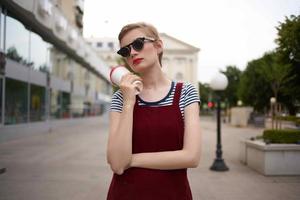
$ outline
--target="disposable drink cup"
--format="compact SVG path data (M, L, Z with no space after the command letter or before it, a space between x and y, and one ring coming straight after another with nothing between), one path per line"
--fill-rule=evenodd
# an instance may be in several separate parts
M122 66L115 66L117 67L113 67L110 72L110 79L112 84L119 86L121 81L122 77L130 72L126 67ZM136 93L136 95L140 93L142 91L143 87L143 85L141 81L136 81L132 83L135 85Z

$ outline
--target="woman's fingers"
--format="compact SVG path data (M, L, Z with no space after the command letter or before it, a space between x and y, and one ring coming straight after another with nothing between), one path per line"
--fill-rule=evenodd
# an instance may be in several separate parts
M121 80L121 85L122 83L125 84L131 84L136 81L142 81L142 79L138 76L134 74L130 73L125 75L124 75Z
M142 79L138 76L134 74L130 73L125 75L121 78L120 86L121 92L122 90L123 98L124 102L133 102L134 104L136 93L136 85L133 83L137 81L142 81Z

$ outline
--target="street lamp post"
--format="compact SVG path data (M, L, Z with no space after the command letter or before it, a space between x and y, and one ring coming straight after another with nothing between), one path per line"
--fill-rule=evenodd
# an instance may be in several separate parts
M274 129L274 118L276 117L274 117L276 114L275 115L276 111L275 112L276 108L276 98L275 97L271 97L270 99L271 107L271 117L272 129ZM275 124L277 124L276 122ZM277 126L276 127L277 129Z
M213 164L210 168L211 170L216 171L228 171L229 169L226 165L222 157L222 153L221 136L221 119L220 121L221 115L220 101L220 97L221 96L217 95L217 140L216 153L216 157ZM221 73L217 73L212 79L210 83L210 87L214 90L216 91L220 91L224 90L227 86L228 85L228 81L227 77L223 74Z

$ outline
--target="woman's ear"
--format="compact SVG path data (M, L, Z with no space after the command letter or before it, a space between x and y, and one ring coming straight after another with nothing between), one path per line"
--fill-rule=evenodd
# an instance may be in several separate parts
M154 44L157 50L158 55L159 54L163 52L163 43L161 39L158 39Z

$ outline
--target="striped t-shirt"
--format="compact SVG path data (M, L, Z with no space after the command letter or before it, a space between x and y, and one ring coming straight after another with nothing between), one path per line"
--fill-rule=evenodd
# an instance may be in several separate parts
M184 108L193 103L196 102L200 103L200 101L198 93L195 87L189 83L183 83L183 85L180 98L179 105L182 116L184 119ZM138 105L141 106L152 106L156 107L161 106L165 106L172 105L176 87L176 82L172 82L171 87L167 95L162 99L158 101L154 102L147 102L143 100L139 97L138 100ZM117 90L113 95L110 109L111 111L122 112L123 102L123 96L121 90Z

